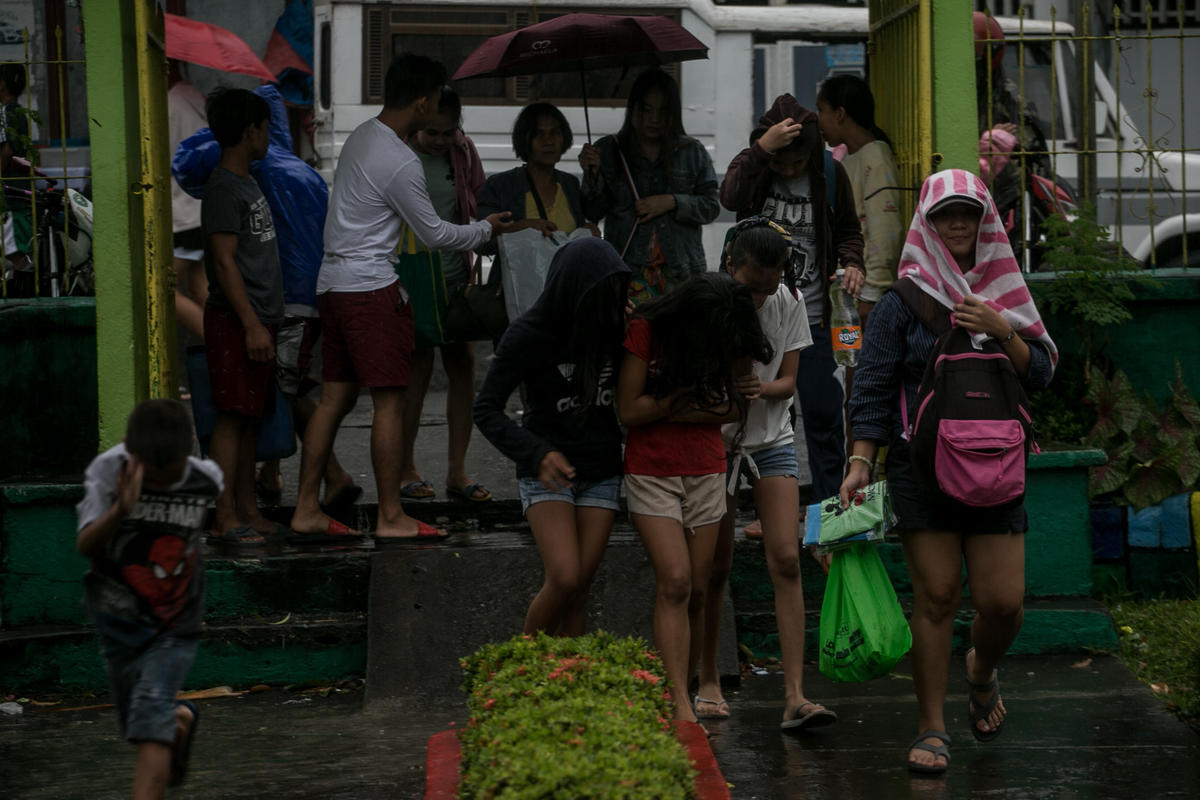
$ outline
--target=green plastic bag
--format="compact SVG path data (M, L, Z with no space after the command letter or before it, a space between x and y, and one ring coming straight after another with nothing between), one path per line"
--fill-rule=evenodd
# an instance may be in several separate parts
M819 670L834 681L861 682L884 676L908 652L912 643L910 630L891 583L874 544L855 544L834 553L827 581L820 618L819 639L820 643Z
M428 250L415 236L413 230L404 224L401 233L401 240L398 248L395 269L409 298L414 316L415 346L425 348L438 346L444 343L444 324L448 303L447 291L439 252Z

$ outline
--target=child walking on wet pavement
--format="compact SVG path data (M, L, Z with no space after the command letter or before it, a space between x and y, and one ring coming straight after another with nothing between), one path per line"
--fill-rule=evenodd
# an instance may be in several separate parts
M123 442L96 457L85 472L84 496L77 507L79 552L91 560L91 569L85 577L85 605L96 626L111 685L121 736L137 746L133 793L135 800L162 799L166 787L182 784L199 716L191 702L175 700L195 657L204 611L204 570L200 542L209 503L222 491L223 473L213 461L191 458L194 439L190 412L178 401L158 399L143 402L131 413Z
M619 421L628 428L625 455L627 509L649 557L656 579L654 638L669 682L675 720L696 721L696 716L687 698L687 681L700 649L705 596L720 522L724 512L725 452L720 425L744 422L751 390L735 381L735 375L748 372L750 359L770 363L773 350L762 332L750 289L723 273L705 273L691 278L666 294L640 306L631 320L618 379L617 400Z
M792 288L782 283L789 253L790 233L763 216L754 216L737 223L727 244L724 269L751 292L761 328L775 355L772 359L754 363L752 371L738 380L750 403L744 425L729 423L721 429L729 456L726 509L719 528L716 551L705 600L703 645L700 654L698 690L692 705L699 718L722 719L730 717L729 705L722 695L717 664L717 651L724 589L733 561L734 519L737 509L737 485L743 473L750 478L762 528L767 564L775 595L775 610L785 677L785 703L780 728L792 732L835 723L837 714L805 697L802 683L805 611L800 572L798 530L799 526L798 469L790 411L801 350L813 345L804 305Z

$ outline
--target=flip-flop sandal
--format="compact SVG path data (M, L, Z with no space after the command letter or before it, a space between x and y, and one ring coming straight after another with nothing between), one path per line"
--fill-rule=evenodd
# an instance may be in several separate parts
M703 697L697 694L693 700L693 711L699 719L727 719L731 716L728 702L723 698L715 700ZM702 703L716 708L714 710L702 711L701 707Z
M492 499L492 494L482 483L472 483L459 487L447 485L446 490L446 496L472 502L486 502ZM483 492L483 496L477 496L476 492Z
M363 495L363 488L357 485L351 484L340 489L326 502L322 504L325 509L336 511L342 510L350 507ZM403 495L403 487L401 491Z
M436 495L433 485L429 482L424 480L417 480L406 483L400 487L399 493L402 498L408 500L428 500L433 499Z
M836 713L820 705L807 700L791 711L790 718L780 723L780 728L786 731L793 732L826 726L835 723L838 718ZM803 710L809 708L813 709L805 714L799 713Z
M182 784L186 776L192 743L195 737L199 716L197 707L191 702L187 700L177 700L177 706L181 705L189 709L192 714L192 720L182 744L174 743L171 752L171 760L168 787L176 787Z
M355 530L335 519L330 518L324 532L290 531L289 541L296 543L323 543L333 541L342 541L360 538L364 536L362 532Z
M210 531L208 534L210 541L226 544L241 545L259 545L267 543L268 537L248 526L237 526L227 531L221 532Z
M932 765L927 765L914 762L906 760L909 770L913 772L928 774L941 774L947 771L950 760L948 746L952 740L946 732L930 729L920 733L908 747L908 752L915 749L925 751L937 756L945 757L945 764L936 763ZM936 738L943 744L933 745L923 741L927 738Z
M967 678L968 690L968 715L970 719L971 729L976 740L982 742L988 742L994 739L1001 733L1004 723L1003 719L992 731L984 732L978 726L979 721L986 721L1001 700L997 671L994 670L990 680L983 683L976 683ZM974 692L991 692L989 700L981 707L977 709ZM975 648L971 648L968 653L972 652Z
M443 540L449 538L449 532L445 530L417 520L418 529L416 534L411 536L373 536L377 545L381 544L404 543L422 540Z

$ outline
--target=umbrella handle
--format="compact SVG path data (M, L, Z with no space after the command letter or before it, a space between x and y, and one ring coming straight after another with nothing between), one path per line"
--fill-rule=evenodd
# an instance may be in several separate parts
M588 144L591 144L590 120L588 110L586 83L586 79L582 59L579 59L579 70L581 85L581 90L582 102L585 118L585 126Z

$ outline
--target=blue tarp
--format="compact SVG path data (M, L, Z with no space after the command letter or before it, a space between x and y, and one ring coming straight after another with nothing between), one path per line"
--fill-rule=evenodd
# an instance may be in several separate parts
M323 254L323 231L328 202L328 187L318 173L292 152L292 143L283 99L275 85L264 85L255 90L270 106L270 143L266 157L251 164L251 173L260 186L272 212L282 265L285 302L316 306L316 282ZM172 158L172 172L182 188L193 197L202 198L205 182L220 160L220 149L209 128L205 127L183 141Z

